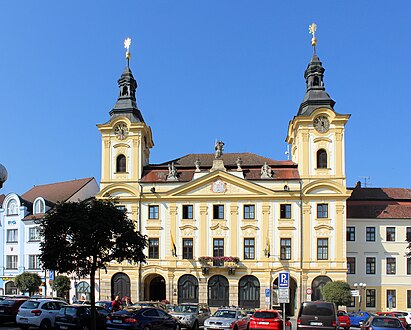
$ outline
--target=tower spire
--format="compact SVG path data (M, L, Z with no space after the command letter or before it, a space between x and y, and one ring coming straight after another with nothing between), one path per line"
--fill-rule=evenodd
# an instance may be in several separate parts
M129 67L131 54L130 53L129 48L130 50L131 41L131 37L130 39L129 37L124 40L124 47L126 50L127 67Z
M332 110L335 103L325 90L324 83L324 73L325 71L319 58L316 53L317 38L316 37L317 25L313 22L309 27L309 32L312 36L311 42L313 49L313 55L304 74L304 77L306 81L306 93L300 107L297 115L308 116L316 109L321 107L328 108Z

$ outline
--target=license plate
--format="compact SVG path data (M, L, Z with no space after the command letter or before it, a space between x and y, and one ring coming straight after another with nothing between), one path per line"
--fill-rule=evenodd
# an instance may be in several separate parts
M68 329L68 326L66 326L60 325L60 329Z
M310 325L317 326L322 326L323 325L322 322L310 322Z
M20 318L19 321L27 323L28 321L28 319L26 318Z
M270 324L268 323L270 322L257 322L257 324L266 325Z
M122 320L114 319L113 318L112 323L118 323L116 324L121 323L122 323Z

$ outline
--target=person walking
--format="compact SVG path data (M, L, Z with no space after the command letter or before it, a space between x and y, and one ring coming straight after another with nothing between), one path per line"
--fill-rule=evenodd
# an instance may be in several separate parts
M112 302L112 311L114 312L118 311L122 309L122 303L120 297L119 298L118 294Z

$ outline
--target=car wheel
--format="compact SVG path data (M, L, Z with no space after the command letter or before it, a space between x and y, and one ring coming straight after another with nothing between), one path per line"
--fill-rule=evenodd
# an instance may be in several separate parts
M42 321L40 325L40 330L47 330L52 328L50 320L46 319Z
M191 329L194 330L198 330L199 329L199 325L197 320L196 320L193 325Z

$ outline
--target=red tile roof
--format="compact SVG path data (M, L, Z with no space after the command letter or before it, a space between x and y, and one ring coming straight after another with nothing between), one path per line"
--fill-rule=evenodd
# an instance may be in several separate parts
M411 200L411 189L403 188L365 188L358 187L354 188L350 198L347 200L406 200Z

